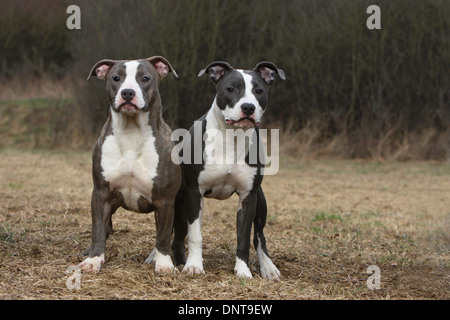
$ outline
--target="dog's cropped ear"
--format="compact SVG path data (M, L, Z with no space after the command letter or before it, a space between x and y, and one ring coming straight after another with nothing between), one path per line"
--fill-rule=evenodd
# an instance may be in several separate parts
M277 75L283 80L285 80L285 74L283 70L278 68L276 65L270 62L265 61L257 64L255 68L253 70L259 74L265 81L268 85L271 85L275 79L276 74Z
M198 77L202 77L205 73L208 74L211 79L214 83L217 83L222 77L224 75L228 72L232 71L233 67L229 64L226 62L221 61L217 61L210 64L204 69L199 72Z
M91 70L91 71L87 79L88 80L93 76L97 77L99 79L104 80L106 76L109 71L112 67L117 61L115 60L105 59L96 63Z
M160 79L164 78L169 72L172 72L177 79L179 77L178 76L176 72L171 65L169 61L165 58L161 56L154 56L147 59L146 60L150 62L156 70L158 73L160 77Z

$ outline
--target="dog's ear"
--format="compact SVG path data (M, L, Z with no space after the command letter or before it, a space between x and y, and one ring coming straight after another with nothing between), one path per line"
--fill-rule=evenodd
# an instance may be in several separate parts
M255 68L253 70L258 73L265 82L269 85L271 85L275 79L276 74L277 75L283 80L285 80L285 74L283 70L278 68L276 65L270 62L265 61L257 64Z
M210 64L204 69L199 72L198 77L202 77L205 73L208 74L211 79L214 83L217 83L222 77L224 75L228 72L232 71L233 67L229 64L226 62L221 61L217 61Z
M177 79L179 77L178 76L176 72L171 65L169 61L165 58L161 56L154 56L147 59L146 60L150 62L159 74L160 78L161 79L166 76L169 72L172 72Z
M117 61L109 59L105 59L96 63L91 70L91 71L87 79L88 80L93 76L97 77L99 79L104 80L106 76L109 71L112 67Z

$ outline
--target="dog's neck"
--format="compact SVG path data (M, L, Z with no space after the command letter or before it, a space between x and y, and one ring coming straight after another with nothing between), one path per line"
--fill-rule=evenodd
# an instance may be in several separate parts
M127 114L116 112L111 110L110 114L112 122L112 127L115 133L125 133L131 131L139 131L146 127L150 126L149 119L149 112L143 113Z

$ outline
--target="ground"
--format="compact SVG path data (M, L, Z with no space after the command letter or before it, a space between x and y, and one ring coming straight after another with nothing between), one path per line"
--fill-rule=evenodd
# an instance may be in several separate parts
M449 251L450 207L450 163L416 162L335 161L329 160L311 161L282 157L280 170L277 175L265 177L263 184L269 210L266 231L269 253L282 275L281 281L268 281L260 277L255 249L251 249L250 262L253 279L239 279L233 273L236 238L235 227L237 203L236 196L224 201L206 199L203 227L205 274L199 276L175 275L155 275L154 266L143 263L155 245L154 214L142 215L121 209L113 216L114 232L107 241L106 262L99 274L81 274L78 290L73 288L75 273L67 269L81 262L80 253L90 245L90 194L92 189L90 152L76 151L27 151L1 150L0 155L0 299L303 299L449 299L450 261ZM367 268L374 264L380 268L380 289L369 290Z

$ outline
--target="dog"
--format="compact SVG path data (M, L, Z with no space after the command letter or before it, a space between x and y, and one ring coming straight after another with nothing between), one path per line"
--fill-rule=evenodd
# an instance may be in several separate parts
M228 62L215 61L199 72L199 78L206 73L216 86L217 93L209 111L194 124L178 146L180 159L188 160L181 162L183 181L175 203L174 237L171 247L176 265L184 264L183 272L189 274L203 274L201 225L203 210L203 198L227 199L236 192L240 198L237 214L237 244L236 261L234 270L238 277L252 278L252 274L248 266L250 242L252 224L254 224L254 243L257 253L262 277L268 279L280 279L280 273L269 257L263 230L265 226L267 214L266 200L261 185L264 167L258 155L256 161L250 161L253 155L260 154L262 146L258 127L268 102L268 91L277 76L284 80L285 76L284 71L271 62L259 62L253 70L234 69ZM226 137L230 128L232 132L239 129L246 136L251 138L249 143L241 143L240 153ZM188 248L189 254L186 260L185 238L188 234ZM185 150L195 150L192 154L186 154ZM225 161L207 161L220 158ZM218 152L225 149L225 153Z
M147 59L135 60L101 60L94 65L88 78L95 77L106 81L107 96L110 108L109 115L95 146L92 157L92 173L94 186L91 201L92 231L92 245L82 254L88 256L79 266L83 272L98 272L105 261L104 256L107 238L112 233L112 216L119 207L140 213L155 212L156 230L156 245L154 257L156 273L170 273L176 271L170 255L170 243L172 235L174 212L174 201L181 184L181 168L171 160L171 152L174 145L171 139L172 131L163 119L161 99L158 89L159 81L171 72L177 77L175 70L163 56L155 56Z

